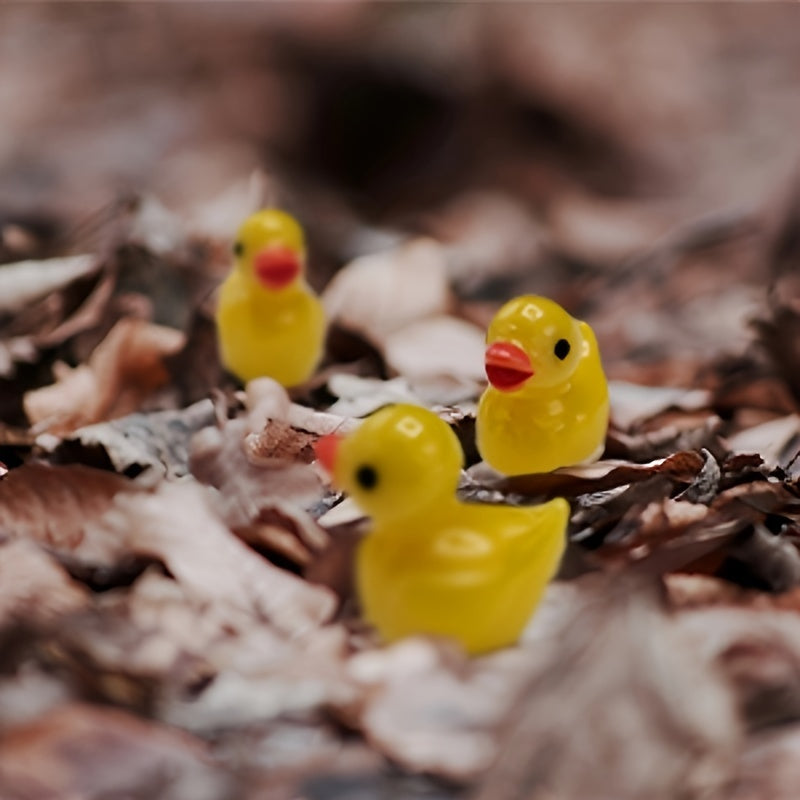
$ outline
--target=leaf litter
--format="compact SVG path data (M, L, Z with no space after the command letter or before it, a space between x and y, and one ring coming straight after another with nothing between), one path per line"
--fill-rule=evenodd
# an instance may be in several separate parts
M461 44L424 37L411 16L364 20L355 4L349 14L370 28L373 51L366 60L345 19L324 47L345 50L360 77L403 83L374 64L403 58L402 31L415 30L416 58L439 71L482 30L495 44L453 79L472 107L449 144L464 155L454 173L432 162L410 191L401 179L351 186L352 163L322 166L317 143L295 136L285 149L329 175L321 184L261 173L176 213L153 197L115 202L61 239L46 226L0 217L0 299L0 409L0 795L6 797L321 798L397 797L546 798L794 798L800 725L800 457L796 280L796 188L780 203L751 192L755 176L737 154L748 128L674 93L659 117L651 100L658 69L630 69L622 47L616 67L624 103L594 101L597 57L590 8L569 21L555 8L523 24L519 11L464 9ZM470 660L451 643L418 637L383 647L359 616L351 566L366 520L314 464L313 445L322 434L352 430L367 413L398 400L430 406L456 429L468 457L459 492L473 502L528 504L561 494L572 506L567 557L518 647ZM482 388L483 327L506 296L529 291L550 294L595 327L611 379L612 425L601 461L548 474L502 478L479 463L474 440L475 403ZM334 322L320 373L289 393L265 379L242 388L221 370L214 340L212 291L227 269L231 224L265 201L284 203L308 222L312 281ZM753 26L734 21L721 34L704 9L686 9L653 32L641 19L630 28L641 57L686 44L686 70L700 69L705 48L725 59L724 35L745 43ZM695 149L703 198L737 196L741 205L706 214L678 167L677 141ZM296 88L315 73L318 42L292 56ZM470 149L465 130L507 153L494 166ZM701 156L713 128L736 132L716 160ZM533 82L519 62L541 30L539 77ZM635 188L643 176L666 197L667 174L685 194L655 201ZM244 88L249 68L226 51L225 62ZM503 86L490 108L472 92L485 85ZM301 16L281 23L303 37ZM328 133L324 108L307 106ZM258 106L234 94L230 109ZM420 117L420 140L437 131Z

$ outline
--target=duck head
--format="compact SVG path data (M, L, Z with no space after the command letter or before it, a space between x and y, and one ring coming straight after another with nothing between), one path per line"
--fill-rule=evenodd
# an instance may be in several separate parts
M233 248L236 261L236 267L248 279L269 292L280 292L297 285L304 277L306 252L303 232L296 220L285 212L275 209L264 209L249 216L239 228Z
M398 404L381 409L366 419L358 429L344 437L334 435L323 437L316 445L317 458L329 472L335 484L354 498L363 511L379 523L388 523L413 517L434 506L441 507L453 499L463 461L463 452L456 436L449 426L432 412L414 405Z
M494 317L487 332L487 348L485 354L485 367L488 381L496 389L505 393L534 394L540 389L556 387L569 380L587 346L578 322L554 301L536 295L525 295L514 299L505 304Z

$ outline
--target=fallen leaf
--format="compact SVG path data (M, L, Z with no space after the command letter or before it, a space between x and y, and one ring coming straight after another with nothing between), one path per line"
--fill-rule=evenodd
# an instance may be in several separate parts
M222 429L207 426L193 436L190 446L190 470L198 480L219 490L222 510L225 518L232 527L244 527L257 518L260 512L276 499L292 503L302 508L308 508L321 501L324 491L318 473L307 463L274 458L258 458L260 439L248 440L249 426L244 419L228 421Z
M766 730L750 738L743 749L739 762L735 779L726 796L731 800L794 800L800 778L800 725L788 725Z
M790 390L796 402L800 401L800 381L797 376L797 366L800 361L800 350L797 343L800 338L800 310L796 302L789 304L777 304L770 308L768 318L758 319L754 324L757 331L759 340Z
M253 618L266 618L278 629L290 635L305 634L330 619L336 605L335 595L322 587L314 586L272 565L233 535L216 514L207 490L195 483L163 483L155 492L137 495L135 499L120 495L102 520L88 526L97 538L112 538L133 553L157 558L163 562L181 586L194 598L245 612Z
M409 382L413 390L426 400L446 404L474 398L485 386L484 360L485 332L471 323L449 316L433 316L418 320L388 334L382 342L387 363Z
M499 665L493 675L491 667L469 669L459 655L429 639L408 638L387 648L357 654L349 661L348 670L354 680L369 688L366 706L360 713L357 723L373 745L411 771L430 773L460 781L474 778L489 766L496 754L494 728L508 709L519 686Z
M70 704L55 709L33 721L7 732L0 743L0 781L5 798L80 798L84 800L99 800L115 795L128 797L157 797L161 800L226 800L236 792L235 783L231 776L213 763L208 749L201 741L174 729L138 718L116 709Z
M134 413L118 419L79 428L62 439L54 439L51 434L40 435L36 442L57 461L86 463L105 467L105 462L117 472L131 475L146 471L146 478L150 483L162 478L174 479L189 474L189 448L191 437L198 431L213 424L216 418L211 400L203 400L187 408L149 413Z
M800 414L791 414L741 431L727 438L726 442L732 454L740 454L755 453L759 454L768 468L773 468L777 466L785 466L797 450L798 442L800 438Z
M709 390L699 389L685 389L669 387L657 387L634 384L626 381L612 380L609 384L611 415L614 424L625 430L629 430L638 423L673 407L688 411L694 411L708 407L712 398Z
M685 611L676 616L676 622L690 638L692 648L701 659L719 669L733 688L745 722L752 729L800 720L800 618L795 611L782 611L766 604L745 606L717 605Z
M35 300L49 293L60 289L76 279L86 277L98 271L100 263L95 255L77 255L34 261L26 261L1 265L0 270L0 312L15 312Z
M126 318L119 321L104 340L93 352L87 364L72 369L65 367L60 368L56 384L26 393L23 405L30 421L41 430L63 434L85 425L124 415L137 410L145 398L166 382L168 375L163 364L163 357L178 351L183 345L184 337L179 331L151 324L135 318Z
M338 373L331 376L328 382L328 390L339 399L328 409L328 413L340 415L344 417L364 417L384 406L396 403L408 403L422 405L421 399L414 393L406 379L402 377L386 380Z
M86 606L89 600L88 593L84 587L72 580L60 566L38 546L31 541L15 540L0 546L0 627L5 627L11 622L47 623Z
M0 533L13 539L26 539L36 542L56 554L90 564L111 566L126 553L122 543L107 537L93 537L89 529L89 523L100 518L112 505L115 495L136 491L135 485L127 479L109 472L79 465L55 466L31 462L12 470L0 483Z
M550 621L547 634L525 649L528 659L521 667L529 675L508 711L496 759L474 796L475 800L503 800L560 797L588 800L722 796L743 737L732 690L719 680L715 663L691 645L693 638L658 606L653 586L613 575L580 578L580 590L562 610L559 621Z
M448 310L451 300L446 271L445 252L439 244L430 239L417 239L401 244L398 248L358 258L340 270L327 286L322 296L328 319L363 334L374 343L380 344L388 334L418 319L444 313Z
M483 482L487 489L528 496L563 496L570 497L597 492L663 475L678 483L691 483L706 462L698 452L683 451L645 464L634 464L618 461L599 461L590 465L564 468L548 473L503 477Z

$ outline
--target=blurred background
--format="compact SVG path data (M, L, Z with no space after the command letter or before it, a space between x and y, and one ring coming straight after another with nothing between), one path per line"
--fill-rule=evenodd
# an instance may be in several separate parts
M675 382L692 380L709 353L748 346L748 320L763 306L766 292L797 267L800 127L800 7L787 4L405 4L355 2L316 3L4 4L0 9L0 216L4 260L81 248L76 226L122 197L151 196L202 232L224 235L232 224L223 199L248 190L296 211L310 231L315 284L321 287L346 260L418 233L429 235L448 245L450 277L462 299L494 302L522 290L551 294L596 324L612 376ZM19 249L19 226L35 236L27 254Z

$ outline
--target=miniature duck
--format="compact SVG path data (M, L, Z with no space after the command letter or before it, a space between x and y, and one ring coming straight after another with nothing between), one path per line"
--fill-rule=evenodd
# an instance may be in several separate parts
M356 585L365 616L387 642L412 634L440 635L456 639L470 655L514 644L535 609L562 556L570 505L560 497L537 507L494 506L460 502L454 497L464 457L459 441L449 426L432 412L416 406L401 404L380 409L348 436L331 435L318 440L317 457L330 473L335 484L352 496L364 512L372 518L372 528L359 547L356 560Z
M325 319L322 305L304 280L306 251L302 229L293 217L278 209L264 209L248 217L240 227L234 245L235 265L221 287L216 319L221 358L225 367L244 382L267 375L287 387L302 383L310 377L321 357L325 330Z
M491 467L506 475L545 472L569 465L596 460L603 452L609 414L608 389L595 336L589 325L572 317L554 301L539 296L525 295L511 300L500 309L488 328L485 367L489 385L479 400L476 425L477 447L482 457Z

